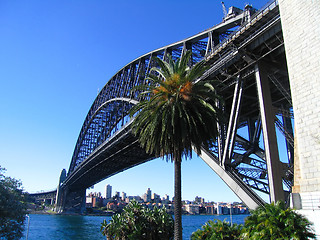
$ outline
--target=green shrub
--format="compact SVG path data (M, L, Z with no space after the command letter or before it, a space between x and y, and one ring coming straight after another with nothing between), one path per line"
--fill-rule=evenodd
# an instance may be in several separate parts
M280 201L275 204L271 203L252 211L250 216L246 218L244 225L236 225L230 226L230 224L226 222L216 221L214 222L210 220L206 224L202 226L202 229L198 230L191 235L192 240L225 240L229 239L240 240L273 240L277 239L286 240L299 240L316 239L312 229L312 224L307 219L290 208L286 208L284 202Z
M239 239L241 233L242 225L234 224L232 225L227 222L218 220L213 221L209 220L206 224L202 226L202 229L200 229L195 232L191 235L191 240L234 240Z
M0 239L6 239L8 240L19 239L23 236L24 224L25 220L26 208L27 207L21 181L15 179L10 177L5 176L3 173L6 170L0 166Z
M290 208L286 208L284 202L280 201L276 203L277 204L272 203L256 209L251 212L251 216L247 217L245 223L241 237L244 239L260 240L267 239L294 239L299 240L316 239L315 235L312 231L312 225L307 219Z
M149 240L153 239L162 240L168 240L173 239L173 235L174 223L173 219L171 215L167 214L165 208L160 208L162 209L155 208L152 210L145 208L136 201L131 201L124 209L123 213L113 215L109 223L105 220L103 222L101 228L101 233L105 236L110 240L132 240Z

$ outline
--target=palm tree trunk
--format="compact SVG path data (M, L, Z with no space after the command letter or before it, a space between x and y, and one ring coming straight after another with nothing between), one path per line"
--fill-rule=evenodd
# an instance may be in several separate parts
M174 192L175 196L174 197L174 240L182 240L182 213L181 194L181 158L179 159L175 159L174 164Z

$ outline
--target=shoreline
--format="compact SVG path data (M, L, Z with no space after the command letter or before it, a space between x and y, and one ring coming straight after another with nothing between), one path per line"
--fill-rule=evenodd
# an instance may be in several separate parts
M56 213L51 210L42 210L36 211L28 209L27 212L27 214L44 215L63 215L68 216L66 215L75 216L109 216L111 217L117 213L112 214L100 213L94 213L96 214L90 213L84 213L84 214L68 212L62 213ZM181 215L188 216L229 216L229 214L183 214ZM249 214L232 214L232 216L247 215L251 215Z

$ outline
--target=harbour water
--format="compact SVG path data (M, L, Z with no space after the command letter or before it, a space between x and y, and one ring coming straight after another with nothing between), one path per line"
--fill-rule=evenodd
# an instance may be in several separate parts
M101 223L105 219L109 220L112 217L104 216L74 216L52 215L43 215L29 214L30 219L28 235L28 240L103 240L107 239L100 232ZM201 226L209 220L213 220L216 219L230 221L230 215L183 215L182 219L183 223L183 239L188 240L193 232L201 228ZM232 217L233 223L244 223L244 219L249 215L233 215ZM25 237L22 239L26 239L27 229L27 220L26 223Z

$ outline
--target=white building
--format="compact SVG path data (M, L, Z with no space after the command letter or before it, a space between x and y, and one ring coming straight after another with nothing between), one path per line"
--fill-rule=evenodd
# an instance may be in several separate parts
M152 192L150 189L151 188L148 188L144 196L144 201L147 202L151 202L151 198Z
M122 192L122 196L121 197L124 202L126 198L126 193L124 192Z
M194 215L198 215L199 213L199 205L193 204L186 204L185 206L185 210L190 214Z

